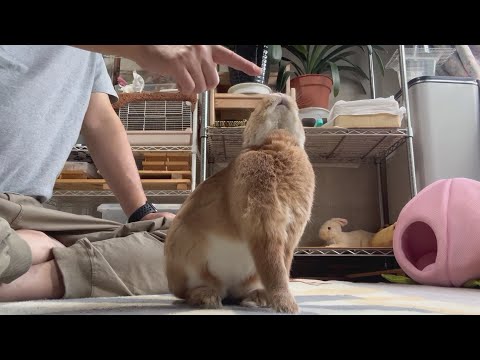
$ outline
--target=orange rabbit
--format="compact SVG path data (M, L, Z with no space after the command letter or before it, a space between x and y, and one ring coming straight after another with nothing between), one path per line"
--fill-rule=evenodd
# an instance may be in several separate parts
M296 313L299 308L289 290L289 275L294 250L298 244L310 217L315 185L314 170L304 149L305 133L298 115L298 107L292 98L283 94L273 94L266 97L251 115L244 132L243 151L224 169L200 184L185 202L173 221L168 233L165 246L169 287L171 292L191 305L212 308L222 307L222 300L227 298L246 306L268 306L279 312Z

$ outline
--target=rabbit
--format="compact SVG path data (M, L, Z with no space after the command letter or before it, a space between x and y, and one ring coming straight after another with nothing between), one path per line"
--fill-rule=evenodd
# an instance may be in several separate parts
M305 133L298 115L298 108L294 99L284 94L267 95L252 113L244 130L242 151L228 166L200 184L186 200L172 222L165 241L166 271L170 292L191 306L207 308L220 308L224 299L244 306L269 307L277 312L296 313L300 310L289 289L289 277L294 250L298 244L310 218L314 194L315 178L312 166L304 149Z
M348 224L348 220L341 218L332 218L323 223L319 230L319 239L326 241L329 245L326 247L369 247L374 234L363 230L357 230L349 232L343 232L341 228Z

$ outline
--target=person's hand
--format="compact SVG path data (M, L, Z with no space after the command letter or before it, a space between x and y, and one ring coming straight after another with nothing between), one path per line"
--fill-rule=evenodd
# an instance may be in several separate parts
M164 217L167 219L173 220L174 219L176 215L172 213L164 212L155 212L157 213L152 213L148 214L141 219L141 221L148 220L152 220L158 218Z
M217 64L225 65L241 71L252 76L260 75L262 70L256 65L223 46L219 45L144 45L142 49L136 52L134 60L144 69L151 72L169 75L175 78L180 92L185 94L200 93L215 88L219 82L219 76L216 68Z
M252 76L261 75L261 68L221 45L70 45L84 50L123 57L133 60L145 70L158 74L170 75L175 78L180 91L185 94L200 93L214 88L218 85L219 81L216 65L225 65L241 71Z

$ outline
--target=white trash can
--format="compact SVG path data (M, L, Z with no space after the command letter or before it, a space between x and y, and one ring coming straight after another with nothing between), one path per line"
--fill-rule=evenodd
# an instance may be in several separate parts
M477 81L472 78L466 78L435 76L425 76L409 81L409 94L413 133L413 142L418 191L438 180L461 177L480 181L480 93ZM395 96L401 103L402 99L401 91Z

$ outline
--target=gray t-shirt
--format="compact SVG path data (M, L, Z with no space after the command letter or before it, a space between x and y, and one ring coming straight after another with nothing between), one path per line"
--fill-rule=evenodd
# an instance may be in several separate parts
M49 45L14 45L0 46L0 192L10 192L33 196L44 202L51 197L55 179L61 171L72 148L76 143L89 102L91 93L98 92L106 93L112 96L117 97L108 74L102 55L67 46Z

